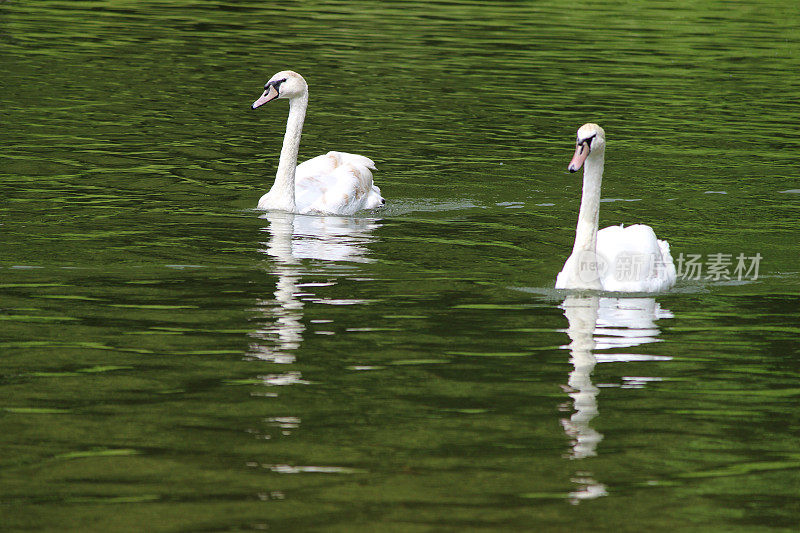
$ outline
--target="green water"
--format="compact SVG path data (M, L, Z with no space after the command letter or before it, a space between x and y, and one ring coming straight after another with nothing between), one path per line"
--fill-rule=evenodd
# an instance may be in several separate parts
M800 11L795 1L471 2L9 1L0 6L0 530L29 531L794 531L800 521L800 360L798 110L800 58ZM600 224L646 222L671 243L673 255L760 254L758 279L681 279L671 292L651 298L600 298L552 290L573 238L581 179L566 172L577 127L592 120L605 127L608 144ZM365 154L377 162L376 182L387 199L386 209L354 218L293 216L252 210L274 176L288 109L283 100L249 111L269 76L288 67L305 75L312 95L301 147L301 159L334 149Z

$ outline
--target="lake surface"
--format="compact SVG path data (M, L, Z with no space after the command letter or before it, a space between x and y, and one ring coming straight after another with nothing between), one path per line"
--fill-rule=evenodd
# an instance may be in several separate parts
M73 2L0 2L0 513L3 530L150 531L794 531L800 521L800 266L799 114L800 12L795 1L578 3L543 2ZM591 120L606 128L607 142L601 225L645 222L670 243L674 257L694 258L706 269L656 297L571 294L551 288L574 239L581 175L566 173L578 126ZM252 209L273 180L289 106L283 100L249 110L272 73L289 68L306 76L311 98L301 148L302 159L334 149L373 157L387 208L351 218L297 216ZM739 257L759 273L736 270Z

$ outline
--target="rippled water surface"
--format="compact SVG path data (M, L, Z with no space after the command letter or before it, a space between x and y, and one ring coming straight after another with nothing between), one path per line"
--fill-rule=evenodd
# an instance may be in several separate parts
M795 1L597 2L324 2L7 1L0 4L0 513L4 530L159 531L793 531L800 521L800 366L798 117L800 14ZM581 177L566 173L577 127L590 120L605 126L608 144L600 224L647 222L671 244L674 257L729 260L728 275L684 276L671 292L653 297L571 294L551 289L573 240ZM268 77L288 67L305 75L312 94L300 152L303 159L334 149L365 154L377 162L376 179L388 201L386 209L352 218L298 216L252 210L274 176L288 109L283 100L249 111ZM759 272L736 279L736 258L758 256Z

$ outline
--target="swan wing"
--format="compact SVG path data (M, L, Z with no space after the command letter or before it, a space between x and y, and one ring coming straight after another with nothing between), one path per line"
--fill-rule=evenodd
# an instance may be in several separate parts
M338 167L347 164L357 167L362 167L368 170L376 170L375 163L370 159L362 155L332 151L303 162L296 167L295 178L296 182L306 178L331 173ZM370 172L369 178L371 182L372 177Z
M669 244L665 241L658 240L651 227L641 224L637 224L628 227L618 226L607 227L597 233L597 253L604 260L607 267L603 274L602 282L603 290L625 292L653 292L667 289L675 283L676 277L674 264L669 251Z
M342 152L331 151L326 155L338 157L340 164L351 164L357 166L362 166L372 170L377 170L374 161L362 155Z
M297 167L295 177L295 199L298 212L305 213L351 215L362 209L371 209L384 204L379 190L374 184L371 170L376 168L373 160L361 155L333 151L304 162Z

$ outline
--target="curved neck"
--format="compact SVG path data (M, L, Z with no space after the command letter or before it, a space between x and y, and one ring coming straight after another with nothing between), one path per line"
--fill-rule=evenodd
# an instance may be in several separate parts
M284 139L275 180L270 192L277 200L279 198L284 205L280 208L290 212L295 210L295 175L301 135L308 102L308 96L307 92L302 95L290 100L290 107Z
M596 252L597 234L599 223L599 207L601 195L601 187L604 162L604 152L597 152L590 155L585 161L583 183L582 196L576 231L573 253L585 251Z
M597 296L581 297L571 295L566 298L561 306L568 321L567 334L571 341L569 348L574 369L570 372L568 385L572 389L569 393L574 403L574 412L568 420L561 420L566 433L573 438L571 457L577 459L596 455L596 447L604 436L590 426L590 422L598 413L597 396L600 390L591 382L591 375L597 362L594 352L597 343L594 336L597 325L599 300Z

